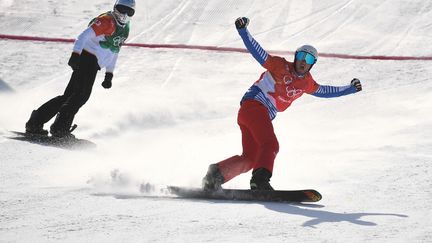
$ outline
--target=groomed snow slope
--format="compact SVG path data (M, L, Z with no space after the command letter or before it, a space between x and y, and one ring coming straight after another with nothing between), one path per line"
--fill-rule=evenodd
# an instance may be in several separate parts
M362 60L321 58L313 69L314 78L321 84L346 85L356 76L363 82L364 92L336 99L321 99L305 95L277 117L274 124L281 148L276 161L272 184L277 189L315 188L323 194L323 200L313 205L219 201L202 201L142 197L139 184L199 186L209 164L241 152L240 133L236 123L236 115L241 97L263 70L249 54L244 53L170 49L122 48L111 90L101 88L103 72L99 74L89 101L76 116L76 136L89 139L98 144L97 149L72 151L7 139L10 130L22 130L31 111L50 98L62 93L72 71L66 64L73 44L0 40L0 194L0 241L36 242L57 240L75 242L330 242L430 242L432 235L432 115L431 61ZM320 52L355 55L431 56L432 32L432 3L427 1L335 1L215 1L181 0L159 1L138 1L129 41L134 43L202 45L224 47L244 47L233 25L235 17L248 16L251 20L249 30L266 50L292 51L302 43L314 44ZM1 0L0 5L0 34L69 38L76 38L92 17L112 8L112 1L68 1ZM239 176L225 185L229 188L248 188L250 173Z

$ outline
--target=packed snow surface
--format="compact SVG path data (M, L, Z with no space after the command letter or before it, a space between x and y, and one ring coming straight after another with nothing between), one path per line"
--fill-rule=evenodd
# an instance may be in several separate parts
M311 71L319 84L343 86L355 78L362 80L363 92L334 99L323 99L305 95L273 121L280 145L271 183L277 189L314 188L322 193L324 199L314 204L294 204L181 199L160 197L159 193L149 195L139 190L142 184L148 183L162 190L167 185L199 187L208 165L241 152L240 132L235 121L242 95L264 70L248 53L123 47L114 75L112 90L102 89L103 69L98 75L91 98L74 119L79 127L74 133L97 144L96 149L68 150L8 139L11 130L23 131L31 112L49 99L62 93L72 73L67 63L72 47L72 43L35 42L0 39L0 242L40 242L44 241L97 242L430 242L432 237L432 104L431 61L359 60L321 57ZM432 2L419 0L369 1L247 0L178 0L162 1L137 1L136 15L132 19L129 42L153 44L180 44L243 48L243 44L234 26L234 20L240 16L250 17L249 31L264 48L270 50L292 51L302 44L313 44L321 53L373 56L432 56ZM113 0L77 1L0 0L0 34L66 38L76 38L92 18L112 8ZM248 188L250 173L246 173L223 185L228 188Z

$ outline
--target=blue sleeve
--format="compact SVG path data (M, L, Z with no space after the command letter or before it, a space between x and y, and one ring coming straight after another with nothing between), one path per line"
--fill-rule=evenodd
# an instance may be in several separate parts
M268 54L250 34L246 28L241 28L243 29L238 29L238 31L247 49L258 62L262 65L264 64L267 59L269 55Z
M357 92L355 86L350 85L341 87L331 86L319 85L319 88L311 95L322 98L329 98L338 97L355 93Z

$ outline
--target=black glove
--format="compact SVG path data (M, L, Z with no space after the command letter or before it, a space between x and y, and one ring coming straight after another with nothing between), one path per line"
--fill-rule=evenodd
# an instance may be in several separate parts
M354 86L355 87L357 92L361 91L362 90L362 86L360 80L356 78L354 78L351 82L351 86Z
M236 28L239 29L245 28L247 27L249 23L249 19L246 17L240 17L236 19L235 24Z
M71 56L68 62L68 65L75 71L79 69L80 55L80 54L73 52L72 52Z
M104 81L102 82L102 86L106 89L108 89L112 87L112 83L113 73L106 72L105 75Z

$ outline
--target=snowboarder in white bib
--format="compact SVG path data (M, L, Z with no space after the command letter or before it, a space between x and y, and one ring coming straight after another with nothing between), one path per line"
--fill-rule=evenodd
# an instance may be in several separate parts
M76 125L72 126L73 119L81 107L86 103L90 96L95 79L98 71L102 68L106 69L105 77L102 85L106 90L112 87L113 72L115 67L119 51L129 34L130 17L134 16L135 10L135 0L117 0L112 11L109 11L100 15L92 20L89 25L78 37L73 46L73 51L67 64L73 69L72 75L63 95L58 96L48 101L36 110L33 111L30 118L26 124L26 133L42 135L48 135L48 131L43 128L44 124L56 116L54 123L50 126L50 133L56 137L63 137L74 136L70 133L76 128Z

